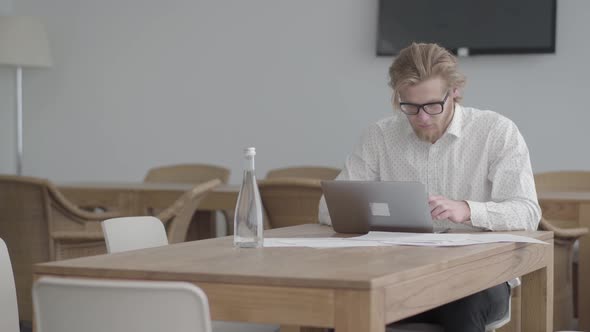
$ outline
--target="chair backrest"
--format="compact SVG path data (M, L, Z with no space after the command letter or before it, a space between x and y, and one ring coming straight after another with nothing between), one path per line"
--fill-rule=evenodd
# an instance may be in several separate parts
M108 253L112 253L167 245L168 241L163 223L158 218L150 216L142 216L140 217L126 217L109 219L102 222L102 226Z
M578 191L583 190L585 191L590 190L590 171L558 171L554 172L538 173L534 175L535 184L538 191L544 190L565 191Z
M169 243L173 243L184 242L186 239L188 228L201 201L210 190L221 184L220 179L214 179L195 186L190 190L185 193L170 207L158 214L158 217L165 225Z
M305 178L327 180L332 180L336 178L339 174L341 170L337 168L318 166L297 166L295 167L291 167L274 169L269 171L266 176L266 179L287 178Z
M7 246L4 241L0 237L0 320L0 331L7 332L19 332L19 321L17 301L16 292L12 267Z
M291 226L310 223L318 223L318 218L319 202L322 195L321 180L315 179L289 178L262 180L258 184L262 202L269 220L269 227L275 228Z
M36 282L33 288L33 297L37 332L105 332L127 332L131 331L154 332L168 331L183 332L211 332L211 325L208 301L203 291L190 283L178 282L165 282L104 280L44 277Z
M199 184L210 180L217 179L221 180L222 183L227 183L230 175L230 170L224 167L214 165L202 164L180 164L153 168L149 170L143 182L158 182L181 183Z
M19 313L22 320L30 320L32 316L32 302L31 297L32 273L32 266L37 263L50 261L52 249L49 236L50 202L46 180L18 176L2 175L0 178L0 235L10 250L15 278L18 299Z

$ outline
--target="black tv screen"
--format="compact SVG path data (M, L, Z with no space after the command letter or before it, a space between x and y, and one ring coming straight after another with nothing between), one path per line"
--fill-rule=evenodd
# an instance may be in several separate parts
M413 42L434 42L452 51L471 54L550 53L555 53L556 5L556 0L384 0L380 0L379 7L377 55L396 55L399 51Z

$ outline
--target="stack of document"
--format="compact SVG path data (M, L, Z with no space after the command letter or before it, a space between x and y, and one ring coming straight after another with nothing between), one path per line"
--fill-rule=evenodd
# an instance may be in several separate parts
M264 247L300 247L323 248L356 247L401 245L412 246L462 246L488 243L509 242L548 244L548 243L533 238L503 233L448 233L442 234L420 233L384 232L370 232L363 236L344 238L265 238L264 243Z

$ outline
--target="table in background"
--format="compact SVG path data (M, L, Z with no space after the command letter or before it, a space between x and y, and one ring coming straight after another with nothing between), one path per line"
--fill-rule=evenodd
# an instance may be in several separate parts
M544 217L549 220L556 226L564 228L579 227L586 227L590 228L590 191L567 192L549 191L538 191L538 198ZM586 331L590 331L590 236L582 236L579 241L578 278L578 308L579 330Z
M62 184L58 186L61 193L77 206L82 207L100 207L112 211L117 211L124 215L133 216L152 215L169 207L185 192L195 186L190 184L166 183L136 183L114 182L81 182L75 183ZM235 209L239 189L239 185L220 185L208 193L201 202L198 209L200 215L198 219L213 220L214 211L230 211ZM212 238L215 234L214 222L199 222L189 228L188 239Z
M208 296L212 319L321 327L335 327L336 332L384 332L385 325L491 287L522 275L522 331L552 331L553 279L553 246L538 244L499 243L449 248L417 247L402 246L324 249L300 248L277 248L237 249L232 247L232 237L202 240L111 255L103 255L35 265L35 277L52 276L116 279L186 281L201 287ZM330 227L310 224L265 231L266 237L327 237L336 235ZM552 232L513 232L553 243Z

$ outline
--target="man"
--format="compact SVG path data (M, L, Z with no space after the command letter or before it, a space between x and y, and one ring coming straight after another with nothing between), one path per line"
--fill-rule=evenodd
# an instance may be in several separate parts
M390 85L393 89L394 114L370 126L364 133L354 151L347 159L338 180L417 181L425 183L429 194L429 204L435 228L447 228L471 231L478 230L536 230L541 216L536 194L528 149L516 125L508 119L492 111L484 111L459 105L466 78L458 71L455 57L437 44L413 44L401 51L389 69ZM502 317L508 308L509 288L505 283L411 318L415 320L440 324L447 331L484 331L485 325ZM320 223L331 224L323 197L320 206Z

